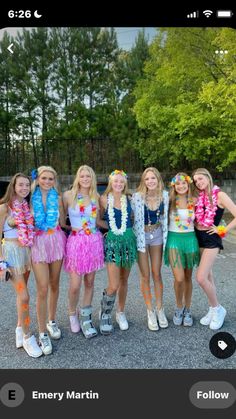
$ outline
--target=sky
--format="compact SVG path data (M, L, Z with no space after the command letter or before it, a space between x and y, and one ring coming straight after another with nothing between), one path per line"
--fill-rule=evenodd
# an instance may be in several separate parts
M122 27L120 28L116 28L117 33L117 37L120 48L128 50L131 49L134 44L134 43L139 31L143 29L144 28L138 27ZM156 30L155 28L147 27L146 29L145 27L145 32L150 42L151 42L153 38L156 34ZM16 36L17 32L20 28L6 28L0 30L0 41L2 38L3 34L6 29L8 31L7 32L13 36ZM32 28L25 28L30 30Z

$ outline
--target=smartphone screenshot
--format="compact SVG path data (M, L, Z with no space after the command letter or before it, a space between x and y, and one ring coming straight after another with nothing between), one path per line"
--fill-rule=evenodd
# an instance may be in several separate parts
M3 7L0 20L0 347L0 410L2 417L13 418L17 414L53 412L114 415L177 415L183 417L234 418L236 410L236 299L235 272L236 248L236 42L235 22L236 10L223 5L217 8L177 7L156 12L139 10L130 14L88 6L79 13L73 8L27 7Z

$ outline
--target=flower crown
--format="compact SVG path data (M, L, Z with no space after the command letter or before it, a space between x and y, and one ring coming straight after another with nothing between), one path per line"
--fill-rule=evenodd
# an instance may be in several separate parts
M176 176L172 178L171 182L171 186L173 186L177 183L176 182L182 181L186 181L189 185L190 184L193 182L190 176L178 175L176 175Z
M112 172L111 173L109 176L109 178L110 178L116 175L120 175L126 178L127 179L128 177L126 173L122 170L117 170L117 169Z
M38 176L38 170L37 169L33 169L31 172L31 174L32 180L36 180Z

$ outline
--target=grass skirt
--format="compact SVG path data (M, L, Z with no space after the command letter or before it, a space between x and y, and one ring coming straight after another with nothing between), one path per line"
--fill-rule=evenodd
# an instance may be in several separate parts
M64 264L64 268L67 272L72 273L77 273L78 275L82 275L90 273L98 270L104 268L104 254L103 237L100 231L88 235L83 233L79 233L75 234L71 233L67 241L66 248L66 254Z
M65 254L66 237L64 232L60 229L54 229L52 233L48 234L48 232L42 231L35 235L33 245L31 249L32 259L33 263L45 263L49 264L53 262L58 260L62 260Z
M105 261L108 263L115 263L118 267L130 268L137 259L137 251L136 238L134 233L132 229L128 228L123 235L116 235L110 231L107 234L105 238Z
M195 266L199 266L200 256L198 242L196 237L195 232L182 233L168 232L167 242L164 254L164 261L167 266L171 265L173 267L181 267L191 269Z
M9 267L13 272L16 275L20 275L25 273L31 269L31 263L30 248L28 247L23 247L17 242L19 241L10 241L4 240L4 242L2 245L2 249L4 260L8 261Z

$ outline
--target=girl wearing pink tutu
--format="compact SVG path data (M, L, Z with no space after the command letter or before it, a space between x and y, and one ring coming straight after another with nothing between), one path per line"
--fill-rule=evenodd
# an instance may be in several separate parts
M97 331L92 322L92 300L93 296L95 275L96 271L104 266L103 236L97 228L96 224L99 215L98 196L96 185L96 177L92 168L86 165L82 165L78 170L71 190L65 192L63 198L64 207L66 214L68 212L72 230L66 244L65 270L70 274L69 293L69 312L70 324L72 332L77 333L81 328L83 333L86 338L91 338L97 335ZM79 300L80 288L84 276L84 293L82 305L79 310L80 318L79 322L77 306Z
M60 226L59 221L64 227L64 212L61 198L57 190L57 173L51 166L42 166L32 172L32 177L34 181L32 185L32 206L35 223L35 235L32 250L32 264L37 286L37 315L39 327L39 340L43 353L47 355L52 353L52 345L47 330L52 338L57 339L61 338L61 332L55 320L57 304L59 293L59 285L60 273L65 250L66 237ZM48 307L48 323L46 323L47 315L47 305Z
M29 329L30 324L29 307L29 295L27 285L31 267L30 256L30 246L32 246L34 234L33 218L28 203L26 199L30 192L30 179L22 173L17 173L11 180L4 197L0 201L0 238L4 233L4 238L0 244L0 279L10 280L16 292L17 300L17 305L18 321L16 329L16 347L19 348L23 347L29 356L36 358L42 355L42 350L37 344L35 336L30 334Z

